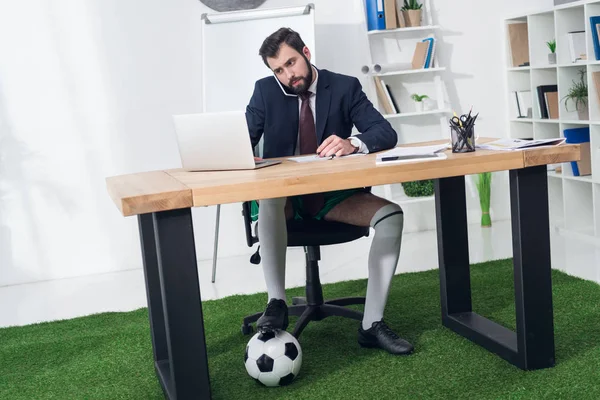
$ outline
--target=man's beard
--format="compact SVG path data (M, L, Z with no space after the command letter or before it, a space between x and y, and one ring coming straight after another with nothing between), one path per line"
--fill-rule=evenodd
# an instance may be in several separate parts
M308 68L308 76L304 77L297 77L292 81L291 81L289 86L285 87L292 93L298 95L306 92L310 86L312 82L313 78L313 74L312 67L305 56L303 56ZM293 84L299 81L302 81L298 86Z

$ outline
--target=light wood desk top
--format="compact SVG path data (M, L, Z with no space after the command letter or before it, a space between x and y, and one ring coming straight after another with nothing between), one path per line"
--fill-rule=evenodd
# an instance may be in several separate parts
M106 178L108 192L121 212L125 216L183 208L240 202L267 198L282 197L318 192L440 178L506 170L580 160L580 145L563 144L558 146L516 151L491 151L478 149L474 152L459 154L446 150L447 159L378 166L375 162L376 154L308 163L294 163L282 157L284 163L256 170L205 172L190 172L180 169L146 172ZM427 145L447 142L442 140L411 145ZM478 138L481 142L495 139Z

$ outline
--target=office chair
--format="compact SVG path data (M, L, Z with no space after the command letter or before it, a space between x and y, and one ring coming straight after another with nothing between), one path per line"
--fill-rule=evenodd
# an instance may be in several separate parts
M299 317L292 333L297 339L310 321L318 321L331 316L350 318L361 321L364 313L345 307L345 306L365 303L365 297L352 297L324 300L319 275L320 246L338 244L352 241L369 235L369 228L328 221L308 220L297 221L292 220L287 222L288 238L288 247L304 247L306 259L306 297L293 297L292 304L288 309L289 315ZM255 235L252 234L252 223L250 209L250 202L244 202L242 211L245 224L247 244L250 248L259 241L255 222ZM244 317L241 330L243 335L248 335L253 332L253 328L250 324L257 321L265 310ZM251 262L257 265L260 261L259 250L251 258Z

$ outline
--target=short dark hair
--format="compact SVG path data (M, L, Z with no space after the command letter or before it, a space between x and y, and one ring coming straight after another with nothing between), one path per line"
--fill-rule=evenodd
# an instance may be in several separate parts
M267 67L271 68L267 62L267 57L276 57L279 52L281 44L285 43L303 55L303 49L305 44L298 33L289 28L280 28L266 38L260 48L259 53Z

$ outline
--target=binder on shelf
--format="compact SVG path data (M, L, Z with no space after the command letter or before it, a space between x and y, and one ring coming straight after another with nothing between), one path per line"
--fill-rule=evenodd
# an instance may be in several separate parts
M393 108L394 108L396 113L400 113L400 108L399 108L394 96L389 85L385 84L385 86L387 93L389 96L389 98L388 98L392 104ZM383 80L382 83L383 85Z
M566 143L575 144L580 144L581 157L580 161L572 161L571 164L574 176L583 176L591 174L590 131L590 126L586 127L567 129L564 130L564 136L566 140Z
M428 49L425 61L423 68L429 68L432 66L435 47L435 39L431 37L424 39L421 41L428 44Z
M529 55L528 30L528 25L526 21L521 23L514 23L508 24L508 30L510 42L510 47L513 67L518 67L528 65L530 64Z
M367 25L368 31L377 30L385 30L386 28L385 16L384 5L383 0L366 0L367 21Z
M384 92L387 103L390 107L392 111L393 114L397 114L398 112L397 108L395 107L391 97L391 94L389 90L389 85L386 84L382 78L381 83Z
M599 102L600 102L600 72L596 71L597 72L592 72L592 78L594 82L594 85Z
M590 23L593 45L595 54L595 58L596 60L600 60L600 44L598 31L600 23L600 16L594 16L590 17Z
M428 52L429 47L429 43L423 42L417 42L413 56L412 63L412 69L420 69L424 68Z
M519 108L520 116L524 118L533 118L532 105L532 96L531 91L527 90L525 91L518 91L517 93Z
M385 92L381 78L375 75L374 79L378 100L379 104L383 109L386 114L395 114L392 104L388 102L386 91Z
M547 111L549 119L559 119L559 105L558 92L545 92L545 96Z
M384 0L384 5L385 25L386 29L394 29L398 28L396 7L396 0Z
M558 85L542 85L537 87L538 102L540 114L542 119L549 119L549 112L545 93L552 93L556 92L558 100Z
M510 114L511 118L519 118L521 117L519 107L518 97L516 91L514 91L510 93L509 100Z
M574 63L581 60L587 60L586 44L585 37L585 31L573 31L568 33L569 45L571 60Z
M401 4L397 4L396 9L396 14L399 28L406 28L407 26L404 14L400 6L399 5ZM399 1L401 0L397 0Z

